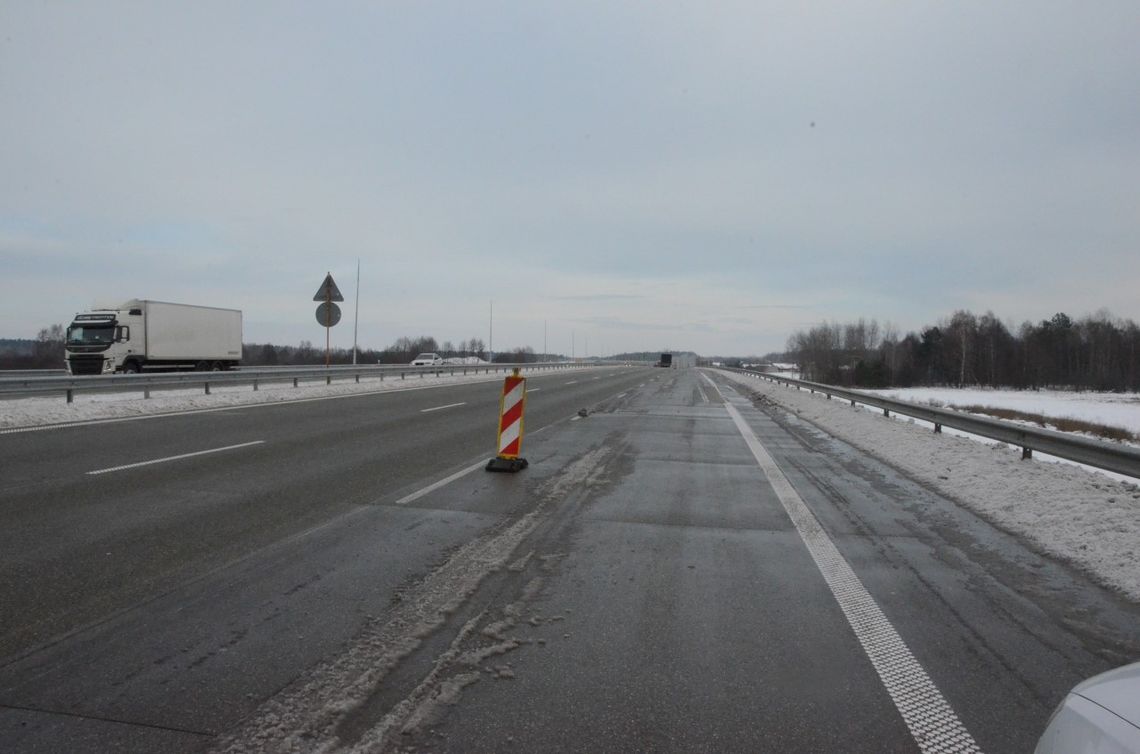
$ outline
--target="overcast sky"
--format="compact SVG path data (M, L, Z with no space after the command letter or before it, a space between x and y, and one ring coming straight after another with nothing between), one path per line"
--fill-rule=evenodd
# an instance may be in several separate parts
M94 304L145 298L243 309L246 342L324 343L311 299L329 270L348 299L333 345L351 346L356 264L360 260L359 340L362 347L383 348L402 335L487 339L492 299L495 350L524 345L552 351L604 353L664 349L743 355L782 349L790 332L826 320L874 317L911 330L967 307L1018 323L1064 311L1076 318L1103 308L1140 320L1140 6L1135 0L915 3L613 2L131 2L51 3L5 0L0 5L0 258L3 271L0 337L27 337Z

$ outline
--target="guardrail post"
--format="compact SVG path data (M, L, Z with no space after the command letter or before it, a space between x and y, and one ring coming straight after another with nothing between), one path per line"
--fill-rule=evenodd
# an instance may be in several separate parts
M1023 447L1022 450L1022 457L1021 455L1022 460L1028 460L1032 458L1032 449L1028 447Z
M934 430L932 430L936 433L941 433L942 431L942 427L941 423L934 422Z
M358 372L355 376L355 381L358 385L360 381L360 375Z
M852 407L854 407L856 406L856 402L855 400L851 400L850 403Z
M405 372L401 372L401 378L403 381L406 377L406 373Z
M829 392L826 397L827 397L828 400L831 400L832 398L832 396Z
M73 403L73 389L66 389L66 402L69 404Z
M253 391L258 391L259 387L257 378L253 382Z
M205 395L210 395L210 384L207 380L204 384L204 391Z
M326 377L326 385L331 385L331 374L327 374Z
M148 399L151 397L150 388L148 387L144 387L144 399Z
M293 380L293 387L296 388L298 387L298 379L300 378L294 377Z
M883 408L883 413L884 417L889 417L890 413L889 409Z

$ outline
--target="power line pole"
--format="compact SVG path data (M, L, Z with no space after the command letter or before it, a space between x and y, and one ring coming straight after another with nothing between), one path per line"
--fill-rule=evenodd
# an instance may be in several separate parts
M356 299L355 304L354 327L353 364L357 365L357 343L359 304L360 272L360 260L358 257L358 264L356 286Z

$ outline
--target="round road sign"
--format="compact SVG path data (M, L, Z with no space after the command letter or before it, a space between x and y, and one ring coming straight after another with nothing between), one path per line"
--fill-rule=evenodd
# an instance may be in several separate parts
M320 304L316 310L316 319L321 326L330 327L334 326L340 321L341 315L341 309L334 303L325 302Z

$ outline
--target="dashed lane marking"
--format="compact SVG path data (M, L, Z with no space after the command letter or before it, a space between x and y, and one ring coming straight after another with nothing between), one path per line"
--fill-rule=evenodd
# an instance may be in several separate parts
M466 405L466 402L460 402L456 403L419 410L422 413L432 412L465 405Z
M194 452L117 466L99 470L87 471L86 475L97 475L134 468L199 456L263 444L264 440L259 440L240 444Z
M452 474L406 496L396 501L395 505L405 505L414 501L474 471L484 467L488 461L481 460L476 463Z

